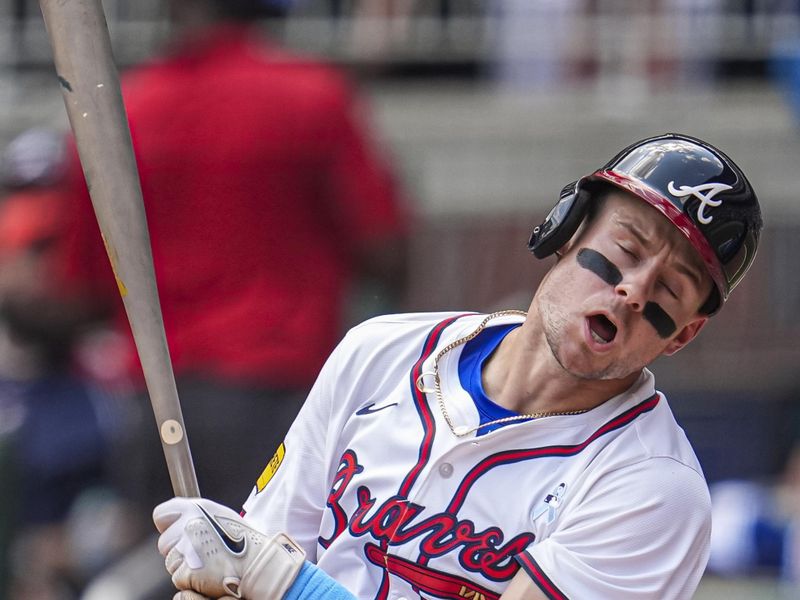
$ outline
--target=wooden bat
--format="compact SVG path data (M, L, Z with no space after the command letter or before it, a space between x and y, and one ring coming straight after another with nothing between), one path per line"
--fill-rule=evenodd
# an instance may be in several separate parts
M150 242L138 173L117 71L112 54L109 32L100 0L39 0L53 52L56 71L94 209L133 334L158 428L174 492L179 496L200 496L168 350L155 279Z

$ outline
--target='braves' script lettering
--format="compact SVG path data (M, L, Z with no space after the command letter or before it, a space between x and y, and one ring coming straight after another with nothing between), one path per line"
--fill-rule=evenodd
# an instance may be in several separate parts
M513 557L522 552L536 537L530 532L521 533L504 543L505 536L498 527L490 527L478 532L473 522L449 513L438 513L423 519L418 518L425 508L399 496L393 496L379 503L367 486L358 486L355 491L357 506L349 517L340 502L346 490L356 475L364 470L358 463L355 453L349 450L343 455L328 498L327 507L332 511L334 530L329 538L320 538L321 545L326 548L347 528L353 537L368 536L391 547L418 541L421 558L428 560L452 552L458 552L459 563L468 571L479 573L494 581L504 581L510 579L519 568Z

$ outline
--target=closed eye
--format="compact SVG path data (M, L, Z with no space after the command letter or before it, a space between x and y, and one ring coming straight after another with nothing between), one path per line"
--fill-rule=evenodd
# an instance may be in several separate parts
M673 298L677 299L679 297L678 296L674 290L664 281L659 279L658 284L661 285Z
M638 255L634 252L628 248L620 244L616 244L623 252L625 254L634 260L638 261Z

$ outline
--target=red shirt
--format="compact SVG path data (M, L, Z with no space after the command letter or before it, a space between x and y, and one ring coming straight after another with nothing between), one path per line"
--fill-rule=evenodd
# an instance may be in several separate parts
M190 372L275 385L309 385L340 335L343 295L355 271L357 250L373 241L402 235L406 224L389 173L370 140L350 84L334 69L271 47L235 25L217 27L167 57L129 72L124 79L123 90L141 181L166 332L176 374ZM71 177L76 211L66 256L66 284L118 295L78 165L74 163Z

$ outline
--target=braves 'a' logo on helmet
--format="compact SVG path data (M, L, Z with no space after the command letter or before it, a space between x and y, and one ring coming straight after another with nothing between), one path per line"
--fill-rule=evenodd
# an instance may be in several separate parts
M704 224L710 223L714 217L705 215L705 210L706 206L715 207L722 205L722 199L714 200L714 196L723 191L731 190L732 186L721 183L710 183L694 186L683 185L678 188L675 187L673 180L668 183L668 191L673 195L677 197L684 197L690 195L695 196L700 202L697 212L697 217L698 221Z

